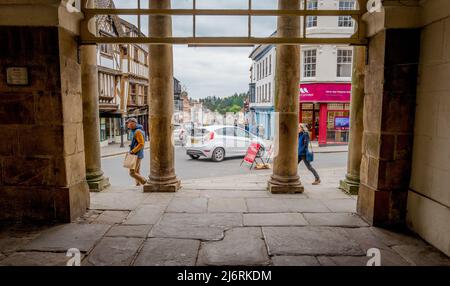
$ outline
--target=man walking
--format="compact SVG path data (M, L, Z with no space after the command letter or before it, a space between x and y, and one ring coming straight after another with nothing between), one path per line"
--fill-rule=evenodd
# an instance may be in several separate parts
M138 124L136 118L131 118L126 121L127 128L131 130L131 135L132 141L130 147L130 153L138 156L135 168L130 170L130 176L136 180L136 186L144 185L148 181L144 177L140 175L140 168L141 162L144 157L145 137L145 133L142 125Z

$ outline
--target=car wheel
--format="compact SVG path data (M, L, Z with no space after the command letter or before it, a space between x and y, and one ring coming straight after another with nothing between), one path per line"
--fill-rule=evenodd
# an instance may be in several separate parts
M222 148L216 148L213 153L212 156L212 160L215 162L220 162L224 160L225 156L225 150Z
M190 158L194 160L196 160L200 158L200 156L198 155L189 155Z

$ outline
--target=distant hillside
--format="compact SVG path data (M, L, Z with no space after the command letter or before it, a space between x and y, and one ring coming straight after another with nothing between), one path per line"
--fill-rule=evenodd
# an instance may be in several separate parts
M200 100L206 108L212 111L216 111L222 114L229 112L238 112L244 107L244 103L247 98L247 93L235 93L234 95L227 97L221 98L214 96L210 96L206 98Z

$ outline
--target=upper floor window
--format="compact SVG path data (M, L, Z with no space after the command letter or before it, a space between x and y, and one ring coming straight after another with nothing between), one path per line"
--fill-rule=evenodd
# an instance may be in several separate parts
M339 16L338 21L338 26L341 27L353 27L353 20L351 16ZM353 0L340 0L339 3L339 10L354 10L355 6L355 1Z
M272 57L273 56L269 55L269 75L273 74L272 73Z
M304 77L315 77L316 75L317 52L315 49L308 49L310 50L305 50L303 53L303 63Z
M107 55L112 56L113 49L111 44L100 44L100 52Z
M337 77L351 77L352 60L352 56L353 56L352 50L348 49L341 49L337 51Z
M317 16L307 16L306 23L307 28L313 27L317 27ZM318 8L318 0L308 0L307 3L307 10L317 10Z
M134 61L139 62L139 49L136 47L135 46L134 53Z

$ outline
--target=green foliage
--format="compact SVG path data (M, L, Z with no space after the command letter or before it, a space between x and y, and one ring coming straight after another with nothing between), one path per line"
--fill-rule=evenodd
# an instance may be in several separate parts
M214 96L209 96L205 98L200 100L206 108L212 111L216 111L222 114L229 112L238 112L244 107L244 103L247 98L247 93L240 93L242 94L235 93L234 95L227 97L221 98Z

